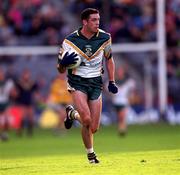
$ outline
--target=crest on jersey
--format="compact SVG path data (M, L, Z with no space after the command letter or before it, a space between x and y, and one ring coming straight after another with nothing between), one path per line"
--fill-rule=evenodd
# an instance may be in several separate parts
M92 46L90 45L85 45L85 54L89 57L93 55L92 50Z

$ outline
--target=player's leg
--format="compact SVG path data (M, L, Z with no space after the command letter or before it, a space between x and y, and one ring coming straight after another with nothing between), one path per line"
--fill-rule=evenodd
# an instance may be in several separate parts
M91 124L91 121L90 112L87 100L87 95L84 93L80 91L73 91L72 93L73 101L75 105L76 109L78 112L80 116L80 121L82 125L82 137L84 144L86 148L87 149L93 148L92 147L93 141L92 137L92 133L90 128Z
M90 100L89 102L89 106L92 120L91 125L91 129L92 133L95 133L99 128L100 123L100 119L102 108L102 99L101 95L98 99L94 100Z
M87 156L90 163L99 163L99 160L97 158L95 153L93 149L93 135L91 127L92 122L92 118L91 117L89 108L87 100L87 95L84 93L80 91L77 91L73 92L73 100L80 117L80 121L82 125L82 131L81 129L82 137L87 153Z
M26 113L24 105L19 105L19 107L18 107L21 112L21 115L19 127L17 130L17 136L21 137L23 133L25 124L25 119Z
M102 108L102 100L101 95L99 98L95 100L91 100L89 101L89 105L91 116L92 121L91 122L91 131L93 135L99 128L100 124L100 119ZM91 150L90 154L89 152L88 154L88 158L91 164L92 163L99 163L99 161L94 150ZM92 138L93 140L93 137Z
M82 138L87 151L88 157L90 163L99 163L99 160L96 159L96 154L94 153L93 146L93 132L95 132L99 126L99 117L92 117L89 105L96 106L88 100L96 101L101 95L101 86L102 82L100 77L96 78L90 79L84 80L85 79L70 82L69 89L70 90L71 90L72 95L75 106L78 112L75 116L76 116L75 119L79 120L82 125ZM97 116L101 116L96 114L96 113L100 113L93 108L92 109L93 115ZM73 109L72 110L68 110L70 115L70 118L72 118L71 115L72 112L76 110ZM101 111L101 105L96 107ZM92 125L92 122L93 118L95 119ZM80 82L77 84L73 82L75 82ZM97 87L93 86L96 85ZM94 122L97 121L98 121L98 122Z
M123 136L124 135L126 134L127 130L126 117L127 113L127 109L128 108L124 107L120 110L119 109L118 116L118 126L119 134Z
M27 134L30 136L34 135L33 134L34 120L34 107L31 105L27 106L26 107L26 114L28 123L27 124Z

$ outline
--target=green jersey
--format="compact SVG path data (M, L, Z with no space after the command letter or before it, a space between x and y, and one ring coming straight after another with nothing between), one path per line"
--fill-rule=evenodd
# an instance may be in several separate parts
M98 31L92 38L88 39L84 36L81 34L80 29L71 34L65 38L62 44L62 51L65 52L67 51L71 53L71 52L75 52L76 53L80 56L82 61L80 66L74 69L68 71L69 74L77 75L84 78L91 78L101 76L102 72L103 64L103 59L107 59L111 58L111 38L110 34L100 29Z

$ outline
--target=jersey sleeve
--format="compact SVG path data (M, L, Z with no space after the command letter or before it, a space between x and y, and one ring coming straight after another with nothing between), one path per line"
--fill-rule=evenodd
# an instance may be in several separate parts
M111 59L112 57L112 51L111 44L112 46L111 41L111 36L108 41L106 43L104 50L104 57L107 59Z

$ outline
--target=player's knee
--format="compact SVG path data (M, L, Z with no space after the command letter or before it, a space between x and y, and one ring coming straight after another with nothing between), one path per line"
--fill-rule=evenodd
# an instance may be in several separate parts
M97 127L93 127L92 126L91 131L93 134L97 132L99 128Z
M91 118L89 117L84 117L86 118L82 119L82 124L85 126L90 126L91 122Z
M87 111L83 110L82 111L78 111L81 117L82 125L85 126L90 126L91 124L91 120L90 115Z

